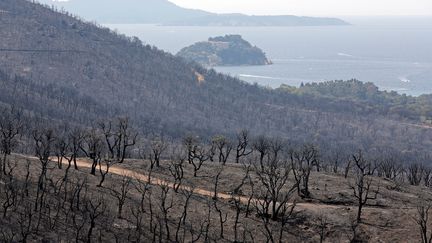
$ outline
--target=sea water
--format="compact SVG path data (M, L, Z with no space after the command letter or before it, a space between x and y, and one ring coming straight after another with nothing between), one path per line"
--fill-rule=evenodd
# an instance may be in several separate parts
M229 34L240 34L247 40L265 51L268 57L273 61L273 65L261 66L215 67L217 71L232 75L248 82L276 88L283 84L297 86L302 83L354 79L374 83L383 90L391 90L411 95L432 94L432 17L376 18L350 18L344 18L353 24L349 26L296 27L174 27L168 26L107 24L107 26L127 35L139 37L144 43L154 45L159 48L174 54L184 47L211 37Z

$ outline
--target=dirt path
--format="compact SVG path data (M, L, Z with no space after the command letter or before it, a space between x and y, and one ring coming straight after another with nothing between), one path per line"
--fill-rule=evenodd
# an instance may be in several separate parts
M154 176L149 177L148 175L143 173L139 173L129 169L122 168L118 166L112 166L109 171L110 173L122 176L125 175L130 177L141 181L148 182L153 185L165 185L171 188L174 188L174 183L164 180L158 178ZM347 206L329 205L325 204L311 203L297 203L296 207L300 209L314 210L327 209L334 209L347 208ZM226 193L217 192L217 198L228 201L234 198L244 204L248 204L250 198L245 196L236 196ZM181 186L180 189L182 190L193 191L194 194L206 197L213 197L215 196L213 191L208 190L200 188L194 188L186 186ZM77 160L78 166L84 168L91 168L91 163L84 160ZM252 198L250 202L252 206L260 200Z
M141 181L148 182L153 185L165 185L171 188L174 188L174 183L164 180L158 178L153 176L149 177L147 174L141 173L128 169L122 168L117 165L110 168L109 173L121 176L125 175L127 176ZM353 207L349 206L337 205L333 205L317 203L296 203L296 208L301 210L318 211L324 209L344 209L348 208L352 209ZM245 196L231 195L232 194L217 192L217 198L228 201L234 198L244 204L248 204L250 198ZM186 186L181 186L180 189L183 190L193 191L194 194L206 197L214 197L214 192L212 191L200 188L194 188ZM87 161L82 159L78 159L77 162L78 167L85 168L91 168L92 164ZM253 205L256 203L259 203L259 199L253 198L250 203ZM32 156L18 155L28 159L38 159ZM63 160L63 164L67 164L67 161Z
M432 129L432 126L423 124L417 124L407 123L403 123L401 124L413 127L428 129Z

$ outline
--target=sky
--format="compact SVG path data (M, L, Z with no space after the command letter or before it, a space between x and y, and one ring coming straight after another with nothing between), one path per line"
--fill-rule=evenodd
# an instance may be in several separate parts
M169 0L179 6L221 13L233 13L258 14L263 15L267 14L271 15L280 14L308 15L319 16L367 16L371 15L376 16L399 16L403 15L408 16L416 15L421 16L432 16L432 0Z

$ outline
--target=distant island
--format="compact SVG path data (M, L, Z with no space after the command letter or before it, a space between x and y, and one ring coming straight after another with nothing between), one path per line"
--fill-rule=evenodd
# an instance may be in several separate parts
M70 0L66 1L52 0L38 0L39 2L53 6L59 9L64 9L72 14L77 15L83 18L101 23L126 24L155 24L169 26L317 26L340 25L350 25L339 18L304 17L288 15L272 16L253 16L242 14L217 14L201 10L182 8L167 0L147 0L143 1L129 0Z
M349 23L337 18L313 17L306 17L289 15L267 16L248 15L240 14L213 14L187 19L162 23L163 25L172 26L328 26L349 25Z
M194 61L204 66L230 66L253 65L268 65L273 63L266 57L266 54L259 48L250 44L249 42L245 40L239 35L227 35L207 39L208 41L199 42L184 48L177 53L177 55L191 61Z

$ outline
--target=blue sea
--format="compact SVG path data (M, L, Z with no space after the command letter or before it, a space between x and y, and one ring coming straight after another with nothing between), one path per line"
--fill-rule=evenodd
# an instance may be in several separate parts
M306 27L177 27L150 25L137 25L107 24L107 26L127 35L139 37L144 43L154 45L159 48L174 54L182 48L210 37L228 34L240 34L247 40L265 51L268 57L273 61L274 65L262 66L215 67L216 70L239 78L248 82L276 88L283 84L297 86L304 82L319 82L331 80L345 80L354 78L362 81L373 82L383 90L391 90L411 95L432 94L432 17L405 17L401 18L379 17L370 18L362 17L347 17L343 18L353 25L347 26Z

